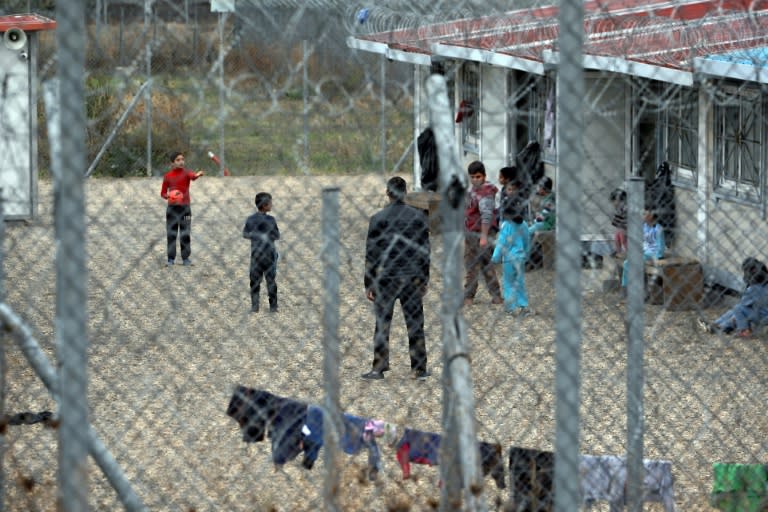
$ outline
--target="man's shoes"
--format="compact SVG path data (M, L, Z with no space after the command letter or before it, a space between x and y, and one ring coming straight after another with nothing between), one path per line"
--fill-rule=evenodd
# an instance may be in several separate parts
M413 370L412 373L412 378L419 381L423 381L427 379L427 378L431 376L431 372L427 370Z
M183 261L183 265L186 266L192 266L193 264L191 260L189 259L184 259Z
M361 375L362 378L366 380L380 380L384 379L384 376L382 371L377 371L373 370L368 372Z
M503 299L500 297L494 297L491 302L495 305L502 304L503 304Z

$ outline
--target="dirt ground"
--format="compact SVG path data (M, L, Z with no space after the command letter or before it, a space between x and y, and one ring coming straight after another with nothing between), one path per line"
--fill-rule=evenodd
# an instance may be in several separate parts
M245 445L235 422L224 414L234 386L241 384L309 402L323 401L324 240L322 236L323 196L332 201L336 189L341 207L339 324L341 404L345 411L423 430L440 431L442 409L440 301L444 250L440 234L433 235L433 277L425 306L429 364L434 376L422 383L409 379L406 335L400 312L395 315L392 337L392 369L383 381L365 382L358 376L370 366L373 315L362 289L364 239L369 216L385 204L383 176L347 176L339 177L204 177L192 185L194 267L165 267L164 201L159 197L160 178L87 181L88 397L92 424L150 511L300 511L322 509L323 459L309 472L296 461L276 470L271 463L268 443ZM709 510L713 462L768 462L768 354L765 335L748 340L699 333L693 326L697 314L712 318L727 307L734 297L715 298L694 311L671 311L649 304L645 310L645 456L673 461L677 510ZM475 305L464 309L471 351L478 438L504 445L552 449L554 436L555 271L535 270L525 275L535 315L521 319L504 314L481 285ZM626 445L626 365L625 310L617 294L602 290L612 271L607 261L604 268L582 271L581 417L581 453L622 454ZM54 317L56 297L55 256L65 241L55 242L51 183L41 182L39 218L7 225L4 255L6 302L23 318L55 365ZM7 511L56 510L57 432L39 425L8 426L3 468ZM432 510L439 500L438 469L415 465L411 480L403 480L391 446L382 446L383 472L374 483L362 477L366 456L346 456L338 496L343 510ZM278 276L280 312L251 314L247 289L248 241L241 237L242 226L259 190L271 191L282 236ZM5 412L56 410L54 401L15 344L6 341ZM120 510L115 494L96 465L92 463L90 497L93 510ZM489 509L502 510L509 491L499 491L489 477L485 489Z

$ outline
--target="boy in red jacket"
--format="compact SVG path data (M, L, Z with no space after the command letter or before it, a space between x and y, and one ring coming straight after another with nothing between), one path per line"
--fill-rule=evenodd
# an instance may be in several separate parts
M472 305L478 287L479 273L483 275L494 305L503 303L499 282L491 259L493 251L493 237L494 233L492 228L496 221L495 200L498 190L496 186L486 180L486 172L483 162L475 161L468 165L471 187L467 196L467 203L465 209L465 248L464 259L465 273L464 306Z
M190 259L191 251L191 213L189 188L191 182L204 175L203 171L194 171L184 168L185 160L184 155L180 152L173 152L170 157L171 169L164 175L160 194L162 198L168 201L166 212L167 250L167 265L170 266L174 264L176 256L176 240L180 233L181 258L185 266L193 265Z

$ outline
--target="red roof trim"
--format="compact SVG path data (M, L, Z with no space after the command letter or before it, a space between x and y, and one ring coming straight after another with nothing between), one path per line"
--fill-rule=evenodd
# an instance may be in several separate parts
M13 28L18 28L28 32L47 30L51 30L56 28L56 21L37 14L29 13L27 14L21 14L0 16L0 32L5 32Z
M692 71L694 57L734 51L740 49L768 46L768 0L672 0L610 0L602 4L597 0L586 0L584 26L586 37L584 55L609 57L684 71ZM543 63L545 50L556 50L559 33L558 7L515 10L501 15L426 25L421 27L356 37L361 40L378 41L398 50L429 55L441 53L440 46L480 50L526 59Z

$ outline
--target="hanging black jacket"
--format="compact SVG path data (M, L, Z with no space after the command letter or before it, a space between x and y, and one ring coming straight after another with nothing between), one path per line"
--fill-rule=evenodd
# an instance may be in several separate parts
M434 133L431 128L427 127L418 137L417 142L417 147L421 168L421 186L423 190L437 191L438 187L438 175L439 171L437 149Z

